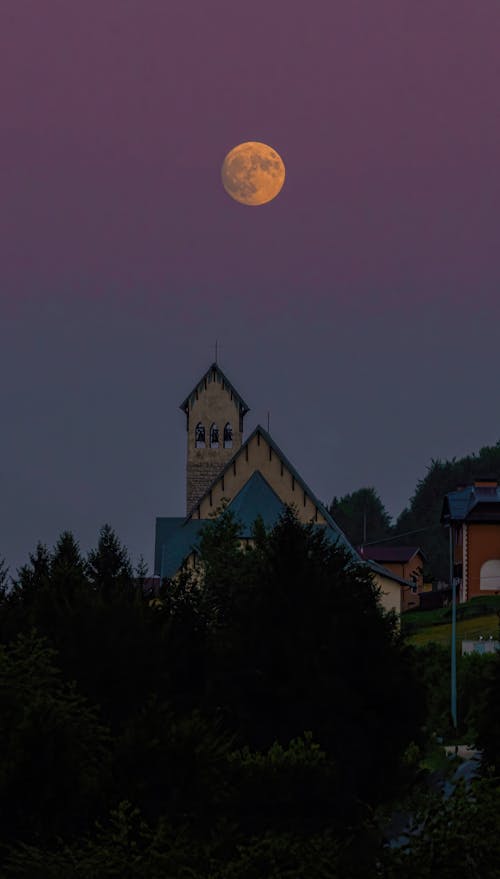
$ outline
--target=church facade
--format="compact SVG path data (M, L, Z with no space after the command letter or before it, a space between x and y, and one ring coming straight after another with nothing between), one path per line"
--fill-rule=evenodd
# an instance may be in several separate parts
M363 562L324 506L316 497L269 433L260 425L243 441L244 417L250 409L217 363L213 363L180 406L186 417L187 445L186 489L187 504L185 516L159 517L156 521L155 560L155 577L173 578L183 565L192 561L197 553L197 542L201 529L225 501L241 525L241 539L250 539L254 522L259 515L268 529L272 527L286 507L293 505L300 520L324 528L327 538L344 546L355 559L369 566L381 591L381 601L385 609L400 613L402 591L407 582L372 562Z

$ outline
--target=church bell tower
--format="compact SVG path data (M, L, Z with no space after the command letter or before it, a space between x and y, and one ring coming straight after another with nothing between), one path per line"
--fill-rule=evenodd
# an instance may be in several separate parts
M191 512L225 465L241 447L243 438L243 420L249 408L225 376L218 364L214 362L185 400L180 407L186 415L187 425L187 515Z

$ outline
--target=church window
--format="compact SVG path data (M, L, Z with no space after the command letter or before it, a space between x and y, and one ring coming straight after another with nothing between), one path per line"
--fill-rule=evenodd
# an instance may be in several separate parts
M280 460L280 475L283 476L284 472L284 468L283 461Z
M217 426L215 423L211 425L210 432L210 448L219 448L219 431Z
M307 498L306 492L304 490L303 495L303 504L304 508L306 506Z
M224 427L223 438L223 444L224 448L232 448L233 444L233 434L231 425L228 421Z
M196 425L195 432L195 448L205 448L205 429L201 422Z
M233 461L233 475L236 476L236 461Z
M247 462L249 459L249 454L248 445L246 445L245 448L245 458Z
M295 476L292 475L292 489L294 492L295 488Z

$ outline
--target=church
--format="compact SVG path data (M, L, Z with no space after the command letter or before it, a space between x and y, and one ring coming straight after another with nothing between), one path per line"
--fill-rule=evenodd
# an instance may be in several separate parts
M180 407L185 414L187 443L186 492L187 502L185 515L176 517L160 517L156 519L155 560L155 577L171 579L183 565L192 563L195 558L200 531L224 501L240 523L242 540L250 539L254 522L260 515L266 528L272 528L286 507L293 506L300 521L322 527L330 541L342 544L356 560L370 568L381 591L381 602L385 609L401 612L402 591L411 584L374 562L362 560L322 503L318 499L279 447L269 432L259 425L244 440L244 419L250 408L215 361L184 400Z

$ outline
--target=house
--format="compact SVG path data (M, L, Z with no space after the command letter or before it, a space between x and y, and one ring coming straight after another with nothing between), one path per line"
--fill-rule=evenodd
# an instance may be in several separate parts
M186 417L187 445L186 493L187 497L186 516L160 517L156 520L155 558L154 572L156 577L172 579L184 564L194 561L200 532L224 501L242 525L242 539L250 540L253 524L258 516L262 517L265 526L271 529L287 506L294 506L300 521L322 527L329 539L345 547L356 561L362 561L339 527L268 432L260 425L243 441L244 419L250 408L217 363L213 363L180 406ZM408 581L374 562L367 562L381 591L381 601L385 609L401 612L402 589L409 587Z
M404 580L409 582L408 587L403 587L402 596L402 611L419 607L421 594L424 590L423 566L427 559L419 546L392 546L387 543L381 544L366 544L357 548L361 558L377 563L398 575Z
M441 519L442 523L451 529L453 553L453 574L457 587L458 600L463 602L475 597L500 593L500 490L496 476L485 476L475 480L473 484L458 487L455 491L449 492L444 499Z

